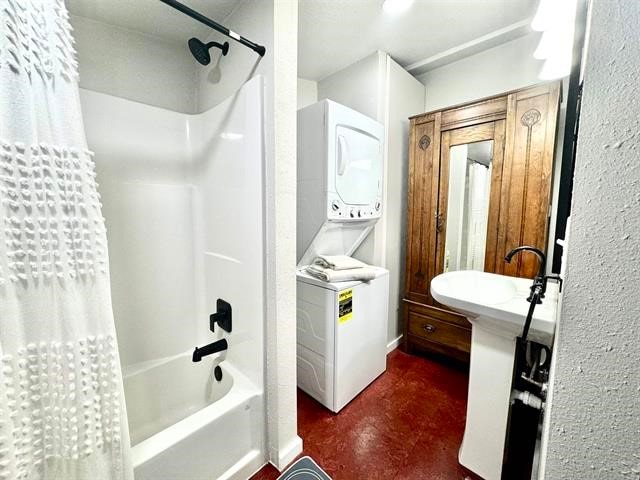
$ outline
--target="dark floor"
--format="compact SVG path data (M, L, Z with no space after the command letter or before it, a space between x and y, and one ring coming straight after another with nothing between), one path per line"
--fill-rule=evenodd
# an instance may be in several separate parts
M468 377L464 371L430 359L406 354L396 350L388 356L387 371L338 414L333 414L303 392L298 390L298 430L304 445L303 455L309 455L335 480L413 479L452 480L465 479L465 473L456 460L464 428ZM271 480L278 478L278 471L268 464L254 476L251 480Z

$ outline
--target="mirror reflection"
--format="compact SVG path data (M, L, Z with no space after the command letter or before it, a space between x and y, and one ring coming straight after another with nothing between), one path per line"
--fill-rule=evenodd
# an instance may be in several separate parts
M446 222L445 257L445 271L464 270L484 270L487 230L488 212L490 195L493 149L493 139L466 144L457 145L450 147L448 196Z

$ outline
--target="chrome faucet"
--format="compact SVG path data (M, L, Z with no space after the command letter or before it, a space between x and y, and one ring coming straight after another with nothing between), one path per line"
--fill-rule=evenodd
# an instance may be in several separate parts
M510 263L514 255L521 252L528 251L532 252L538 257L539 263L539 267L538 272L530 289L530 294L526 301L530 302L533 300L535 291L539 288L538 294L536 297L537 303L541 303L541 300L544 296L544 291L546 284L545 279L546 257L545 253L536 247L528 246L520 246L510 251L504 258L507 263Z

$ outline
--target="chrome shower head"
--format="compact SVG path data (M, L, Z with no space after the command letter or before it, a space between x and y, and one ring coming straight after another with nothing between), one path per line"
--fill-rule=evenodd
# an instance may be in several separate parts
M227 54L229 49L229 43L220 44L216 42L210 42L206 44L194 37L194 38L189 39L188 44L190 50L192 54L197 61L203 65L208 65L211 60L209 49L213 47L220 48L224 57Z

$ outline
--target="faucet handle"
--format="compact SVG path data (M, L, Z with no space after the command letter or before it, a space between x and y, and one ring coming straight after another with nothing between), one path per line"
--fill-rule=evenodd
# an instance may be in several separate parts
M232 308L229 303L222 299L218 299L216 305L217 309L216 313L210 314L210 330L214 332L216 322L224 330L230 334L232 330Z
M545 276L544 279L543 291L546 291L547 286L547 282L550 280L555 281L559 284L559 290L560 294L562 292L563 282L563 278L558 274L551 274Z

